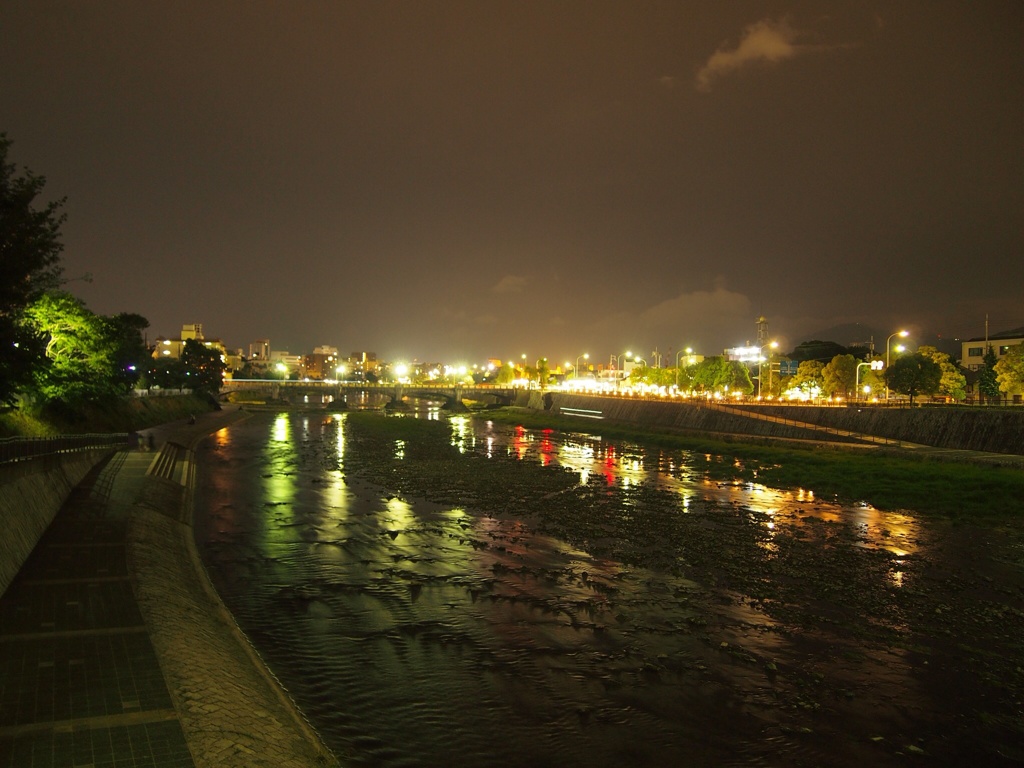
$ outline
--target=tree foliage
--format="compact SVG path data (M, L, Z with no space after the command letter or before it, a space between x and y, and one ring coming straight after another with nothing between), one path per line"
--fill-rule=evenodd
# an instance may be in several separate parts
M808 360L800 363L796 374L791 377L788 383L789 389L796 389L809 395L813 395L822 389L824 381L823 377L824 363L814 360Z
M208 347L194 339L187 339L184 344L181 357L181 362L185 370L187 386L192 389L214 394L220 391L223 380L223 374L226 366L218 351Z
M967 382L965 377L959 368L948 354L940 351L935 346L924 345L918 348L918 352L930 358L940 367L941 373L940 383L938 392L956 401L961 401L965 399Z
M822 384L821 388L824 395L833 396L849 397L855 390L857 382L857 360L850 354L837 355L827 364L823 368L821 372Z
M908 395L912 404L916 396L936 394L939 390L942 373L940 365L926 355L918 352L899 357L893 365L886 370L885 375L886 382L890 389L898 393Z
M1024 394L1024 343L1010 347L1005 356L995 363L993 367L1000 390L1008 394Z
M33 364L32 392L45 402L60 400L70 404L96 401L127 394L138 379L140 367L147 353L140 333L149 323L141 316L124 314L111 317L98 316L87 309L82 301L65 292L54 292L43 295L24 310L21 326L42 344L43 356Z
M495 384L508 386L515 378L515 369L513 365L505 363L499 369L495 377Z
M709 392L739 392L743 394L750 394L754 389L747 367L736 361L730 361L721 356L710 356L693 366L691 383L694 389Z
M990 401L998 400L1000 396L1000 387L996 370L997 357L991 345L989 345L983 358L984 365L979 371L978 385L979 393L982 399Z
M32 380L34 367L41 359L42 350L39 339L22 321L26 308L46 291L54 289L59 285L61 273L60 257L63 249L59 231L66 217L60 212L64 204L63 199L40 206L35 202L45 187L45 178L25 169L21 176L7 158L11 143L5 134L0 133L0 404L12 405L20 388Z
M817 361L823 364L839 355L850 354L851 350L833 341L811 340L799 343L788 356L791 360L804 361ZM860 357L864 355L866 351L854 347L858 352Z

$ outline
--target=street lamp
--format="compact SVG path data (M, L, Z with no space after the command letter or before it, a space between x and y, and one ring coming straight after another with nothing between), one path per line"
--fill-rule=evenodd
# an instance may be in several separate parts
M685 353L688 356L692 355L692 348L687 346L684 350L680 350L676 355L676 384L677 390L679 386L680 374L679 356Z
M855 382L855 394L858 399L860 395L859 374L860 367L867 366L871 368L871 370L877 371L883 369L883 364L881 360L873 360L869 362L861 362L857 364Z
M763 350L767 348L772 349L777 348L778 344L775 340L765 345L762 345L759 349L759 355L758 360L759 364L758 379L758 392L757 396L760 401L761 395L761 382L763 371L763 359L762 354ZM769 351L769 363L770 381L769 392L771 388L771 368L770 357L771 353Z
M576 358L576 365L574 369L574 378L578 379L578 374L579 362L581 358L585 360L589 360L589 353L584 353L584 354Z
M901 330L892 334L887 338L886 345L886 373L888 372L890 360L890 341L897 336L904 338L909 335L909 331L905 330ZM888 402L889 398L889 390L888 383L886 380L885 397L885 401ZM902 351L902 347L901 349L897 351Z

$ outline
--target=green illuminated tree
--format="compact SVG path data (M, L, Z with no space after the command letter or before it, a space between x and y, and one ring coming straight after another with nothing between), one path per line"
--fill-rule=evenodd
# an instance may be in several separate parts
M12 405L19 390L32 381L34 369L42 363L44 341L22 322L25 309L46 291L59 286L61 274L60 258L63 248L59 231L66 218L61 212L64 198L38 207L36 201L45 186L45 178L26 169L18 176L15 166L6 160L11 143L5 134L0 133L0 405Z
M695 389L713 392L739 392L743 394L750 394L754 388L747 369L744 365L736 361L730 361L721 356L711 356L696 364L693 368L692 384Z
M64 292L46 293L26 308L21 325L43 344L44 360L35 367L33 390L45 402L60 400L69 405L106 399L126 394L138 379L139 364L143 361L145 350L140 331L148 325L148 321L137 315L119 315L112 318L96 315L86 308L82 301Z
M916 396L936 394L939 390L942 373L939 364L927 356L919 352L901 356L886 370L885 375L886 382L890 389L898 393L908 395L912 405Z
M1004 357L994 364L993 369L996 375L1000 390L1008 394L1024 394L1024 344L1018 344L1010 348Z
M824 383L823 372L825 365L819 361L813 360L805 360L799 364L796 374L792 376L788 384L789 389L795 389L813 396L820 393Z
M957 401L963 401L966 396L966 378L948 354L940 351L933 346L925 345L918 348L918 352L930 358L941 367L941 378L938 392Z
M508 386L515 378L515 367L507 363L502 365L495 377L495 383L499 385Z
M857 360L851 354L844 354L833 357L831 361L823 367L821 372L822 384L822 392L827 396L836 396L849 397L856 387L857 379Z

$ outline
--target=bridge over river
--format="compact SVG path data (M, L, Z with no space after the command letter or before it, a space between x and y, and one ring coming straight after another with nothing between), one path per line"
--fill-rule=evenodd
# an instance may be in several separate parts
M357 382L341 381L297 381L238 379L225 381L221 388L221 396L236 392L245 392L262 394L271 399L287 398L290 394L301 395L331 396L336 401L344 401L349 394L358 393L376 394L385 397L392 404L400 403L407 398L443 400L446 408L454 410L464 409L463 398L485 401L503 405L512 405L519 390L514 388L486 385L443 385Z

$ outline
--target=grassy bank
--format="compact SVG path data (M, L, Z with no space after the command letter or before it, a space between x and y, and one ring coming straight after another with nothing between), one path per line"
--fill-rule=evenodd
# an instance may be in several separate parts
M941 515L955 520L1003 519L1020 517L1024 512L1024 472L1018 469L932 461L871 450L786 446L748 442L716 440L674 433L653 431L511 409L497 409L477 417L535 428L549 427L564 431L585 432L691 454L690 461L712 479L759 482L776 488L812 490L818 498L852 503L865 502L882 510L908 510Z
M17 409L0 414L0 437L31 437L67 434L116 432L133 431L186 418L190 415L212 410L214 405L201 396L183 396L147 398L131 398L74 410L59 405L36 411Z

